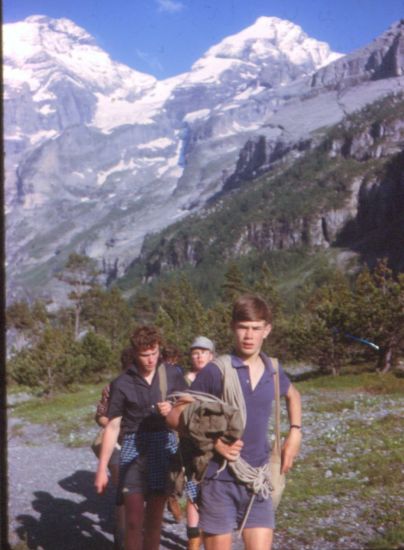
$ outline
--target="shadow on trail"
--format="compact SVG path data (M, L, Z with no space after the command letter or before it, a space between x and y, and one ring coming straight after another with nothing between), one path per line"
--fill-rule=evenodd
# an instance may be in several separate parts
M32 508L40 514L39 518L29 515L20 515L16 518L20 524L16 531L19 538L24 541L28 549L59 550L112 550L113 519L115 502L115 489L109 484L106 493L101 496L97 495L94 488L94 472L80 470L58 482L65 491L83 496L82 502L75 502L66 498L55 497L48 492L40 491L33 492ZM165 530L163 525L161 541L162 547L172 550L186 550L186 541L177 534Z
M187 546L187 540L176 534L166 531L163 526L161 537L161 545L165 548L172 550L186 550Z
M17 534L26 544L29 549L62 550L111 550L113 546L111 540L107 538L106 533L112 537L113 525L114 491L112 487L102 496L97 495L93 486L94 478L94 473L87 471L77 471L72 475L60 481L59 485L67 491L81 495L85 498L78 503L66 498L55 497L48 492L38 491L33 493L35 498L32 502L33 509L40 514L39 518L28 515L21 515L16 518L21 524L17 529Z

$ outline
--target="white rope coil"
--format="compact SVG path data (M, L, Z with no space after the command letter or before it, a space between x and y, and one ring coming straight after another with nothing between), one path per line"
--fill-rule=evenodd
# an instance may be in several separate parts
M227 461L225 458L222 467L217 471L217 476L228 465L230 469L237 479L243 483L256 495L260 495L265 499L269 498L273 488L270 479L269 468L268 463L260 467L254 467L248 464L243 458L239 457L234 461ZM217 403L226 404L223 400L210 394L190 390L186 392L173 392L168 398L172 403L191 397L195 400L204 403L212 402Z

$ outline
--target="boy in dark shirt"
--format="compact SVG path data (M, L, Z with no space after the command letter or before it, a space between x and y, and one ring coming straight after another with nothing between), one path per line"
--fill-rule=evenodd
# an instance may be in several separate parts
M108 482L107 466L121 429L123 435L120 464L120 484L125 512L126 525L125 538L125 550L138 550L142 548L149 550L158 550L164 506L170 489L168 485L168 468L170 456L176 450L176 437L167 427L164 418L172 408L168 401L163 401L160 384L159 365L161 338L157 328L145 326L134 330L131 341L134 352L134 364L111 384L111 392L108 410L109 421L105 429L98 467L95 480L95 486L98 493L102 493ZM166 369L167 393L185 389L186 385L181 373L175 369Z

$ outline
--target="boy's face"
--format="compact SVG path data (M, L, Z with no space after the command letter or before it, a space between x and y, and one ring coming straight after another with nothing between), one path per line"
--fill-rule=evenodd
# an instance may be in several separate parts
M195 348L191 350L191 358L192 366L194 370L200 370L206 366L208 362L210 362L213 358L213 354L210 350L199 348Z
M242 358L248 358L258 354L261 350L264 340L269 334L272 328L271 325L262 320L263 321L240 321L233 324L233 330L235 341L236 350Z
M145 376L153 372L157 366L160 352L159 345L157 344L152 347L139 350L135 353L135 360L140 372Z

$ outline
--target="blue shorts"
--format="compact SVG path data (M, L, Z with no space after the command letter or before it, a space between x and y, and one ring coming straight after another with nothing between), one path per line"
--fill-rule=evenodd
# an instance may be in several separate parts
M242 522L252 494L244 485L231 481L224 481L215 479L203 480L200 486L200 494L199 507L200 519L199 526L206 533L216 535L230 533L235 529L239 528ZM265 499L259 496L256 496L244 528L268 528L273 529L275 525L274 514L271 498Z

